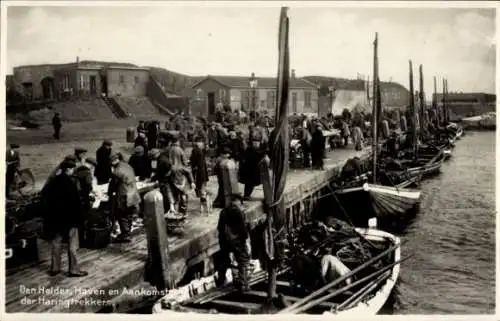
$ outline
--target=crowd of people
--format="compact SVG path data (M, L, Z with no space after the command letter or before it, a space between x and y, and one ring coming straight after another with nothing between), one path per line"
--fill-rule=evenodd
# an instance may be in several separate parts
M73 155L66 156L50 175L41 191L44 219L44 236L50 240L52 248L51 275L57 275L61 269L61 240L68 239L69 275L75 277L88 275L79 266L76 251L85 241L86 222L96 196L94 181L99 185L108 184L108 205L110 220L119 225L120 233L114 241L124 243L131 242L131 228L134 218L141 216L141 198L136 181L157 182L163 197L165 211L186 217L189 191L193 190L202 204L208 201L207 183L212 172L217 176L219 188L212 206L224 209L220 219L227 228L220 228L222 235L220 241L225 244L226 253L238 253L237 260L248 261L243 247L248 234L246 227L238 223L238 217L243 217L241 203L250 199L256 186L261 184L259 163L272 147L270 140L272 134L271 119L265 115L251 114L247 117L239 112L217 112L215 121L209 122L202 118L176 116L167 121L162 131L159 121L139 122L132 155L127 160L122 153L114 151L112 142L107 140L97 149L95 159L87 157L87 149L76 147ZM310 119L303 115L290 116L289 138L299 140L301 147L302 168L322 169L325 155L325 130L339 128L343 135L349 136L348 120L329 117ZM226 160L231 160L238 166L237 180L244 185L243 194L233 194L228 202L223 189L221 164ZM8 152L7 179L7 191L13 174L20 162L18 150L19 146L12 144ZM55 138L59 137L60 121L54 120ZM187 153L188 147L192 147L191 154Z

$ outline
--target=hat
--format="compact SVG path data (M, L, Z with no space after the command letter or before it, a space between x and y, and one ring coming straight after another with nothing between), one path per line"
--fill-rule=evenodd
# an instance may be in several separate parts
M74 168L76 167L76 162L72 160L68 159L65 159L61 164L61 169L65 169Z
M103 143L104 146L112 146L112 142L109 140L104 140Z
M77 154L86 153L87 151L87 150L83 148L78 147L76 148L75 149L75 154Z
M91 158L87 158L86 161L86 162L95 167L97 166L97 163L95 159Z
M114 153L110 155L110 161L114 161L115 160L120 159L120 154L118 153Z
M139 154L145 153L144 152L144 147L142 146L136 146L134 149L134 153Z
M232 152L232 150L228 147L223 147L222 152L224 154L231 154Z
M15 149L20 147L20 145L18 144L10 144L10 148Z
M68 155L64 158L63 162L68 161L76 162L77 160L76 156L74 155Z
M153 159L157 159L160 155L160 153L161 153L159 149L151 149L149 153L151 158Z

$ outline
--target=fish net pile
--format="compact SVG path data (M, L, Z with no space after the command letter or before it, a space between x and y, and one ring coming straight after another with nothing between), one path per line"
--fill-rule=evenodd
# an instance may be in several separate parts
M346 266L352 270L381 253L392 245L391 240L372 241L368 240L354 229L351 225L341 220L329 216L324 222L318 221L311 222L304 225L289 235L288 246L285 251L286 255L287 266L299 255L305 255L319 263L323 255L330 254L336 256ZM391 263L391 255L376 262L364 271L356 274L356 278L361 278Z

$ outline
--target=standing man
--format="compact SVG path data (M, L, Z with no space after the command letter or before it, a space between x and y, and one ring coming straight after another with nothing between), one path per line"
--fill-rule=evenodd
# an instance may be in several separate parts
M110 158L111 164L114 169L108 189L108 193L110 200L112 216L119 224L121 232L116 241L122 243L129 243L131 240L130 235L133 218L138 212L141 199L136 184L136 180L134 172L131 166L120 160L119 154L115 153Z
M53 118L52 119L52 123L54 131L54 133L53 137L58 140L60 139L60 132L62 125L59 112L56 112Z
M325 148L325 144L326 144L324 136L322 130L320 123L315 123L314 126L315 128L312 135L311 146L311 153L312 163L313 169L317 169L322 170L324 166Z
M53 277L61 272L61 244L64 237L68 237L68 251L69 277L80 277L88 275L88 272L81 271L78 265L77 256L78 243L79 239L78 234L78 228L82 223L83 209L79 193L73 177L76 162L71 160L64 160L60 166L61 172L50 181L47 187L47 193L45 193L47 209L44 213L44 226L51 241L52 254L51 263L49 274Z
M248 268L250 260L250 256L248 243L249 234L247 225L245 219L244 213L241 207L243 200L239 194L233 194L231 197L232 202L221 211L217 227L220 249L220 261L217 268L217 272L218 276L216 281L218 285L223 285L226 280L226 272L231 264L230 253L233 253L238 265L238 269L239 279L235 283L239 286L241 291L245 291L249 289L248 280Z
M20 156L18 150L20 146L17 144L11 144L9 149L7 151L6 160L7 164L6 169L6 198L8 198L14 182L16 172L20 169Z
M209 180L207 165L207 160L206 151L203 138L199 136L195 138L195 145L192 151L190 158L190 163L194 180L196 187L196 195L200 198L200 202L204 205L207 201L206 196L206 185Z
M112 150L112 142L106 139L102 144L102 146L97 150L96 154L96 158L97 166L96 164L94 175L97 179L97 184L102 185L108 183L111 177L112 172L110 158Z

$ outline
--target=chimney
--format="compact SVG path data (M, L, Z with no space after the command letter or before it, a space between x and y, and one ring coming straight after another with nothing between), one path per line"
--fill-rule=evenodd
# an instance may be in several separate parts
M76 58L76 62L78 65L79 61L79 56L77 56Z
M255 78L255 74L253 71L251 74L251 78L254 79Z
M291 69L291 78L294 79L295 79L296 75L295 77L295 69Z

